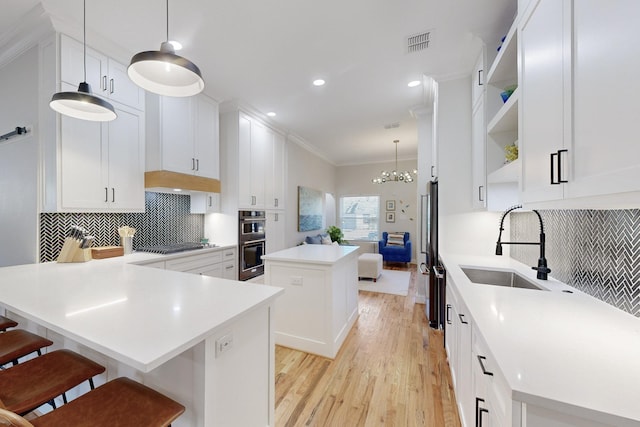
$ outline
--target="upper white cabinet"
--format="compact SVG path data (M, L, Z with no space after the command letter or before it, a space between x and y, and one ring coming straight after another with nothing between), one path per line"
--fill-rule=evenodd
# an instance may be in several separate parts
M285 239L285 212L280 210L270 210L266 212L266 223L265 227L266 239L266 247L265 252L268 254L282 250L286 248Z
M522 200L526 203L558 202L554 206L596 207L600 206L637 207L640 203L636 195L623 193L640 191L640 146L635 140L634 101L640 94L640 88L633 84L634 78L633 71L640 63L640 46L633 42L634 19L640 15L640 4L632 0L615 1L615 7L608 7L596 1L568 1L539 0L531 3L530 14L521 21L522 130L521 147L523 155L522 188Z
M483 51L478 57L475 64L473 69L471 78L472 90L472 107L481 99L485 92L485 67L484 48Z
M284 209L285 179L285 144L283 135L275 131L249 115L238 111L232 111L221 115L221 156L223 160L221 165L223 206L224 212L233 213L239 209Z
M472 83L472 108L471 157L472 161L471 165L472 173L472 207L476 209L484 209L486 206L486 139L485 106L484 57L485 55L483 48L477 60L471 77Z
M167 97L149 94L147 98L148 125L147 130L147 164L146 169L150 171L163 170L199 176L208 178L219 179L219 156L218 103L202 94L192 97Z
M118 117L110 122L93 122L76 119L57 114L49 108L46 102L42 102L43 154L44 173L43 212L144 212L144 161L145 115L144 111L110 98ZM77 65L77 42L62 35L44 43L41 50L43 83L42 98L47 100L57 91L76 91L78 83L82 81L82 55ZM94 61L100 54L88 50L88 77L91 69L101 70L106 62ZM80 77L73 77L73 73L80 71ZM56 75L62 76L62 81L56 80ZM60 42L59 56L56 46ZM58 68L61 74L55 73Z
M144 90L140 88L129 79L126 66L90 48L87 48L86 75L86 80L90 85L93 94L103 97L140 110L144 110L145 96ZM60 35L61 51L60 72L61 80L74 86L73 90L77 90L78 84L84 81L84 65L83 44L65 35Z

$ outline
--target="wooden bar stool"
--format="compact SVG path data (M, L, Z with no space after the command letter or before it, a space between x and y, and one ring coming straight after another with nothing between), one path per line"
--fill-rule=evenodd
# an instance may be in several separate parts
M18 323L6 317L2 316L0 316L0 331L4 331L9 328L17 326Z
M105 371L104 367L80 355L68 350L56 350L17 365L5 370L0 371L0 401L7 410L23 415L46 403L50 403L55 408L54 398L61 395L66 403L65 392L87 380L88 380L93 390L93 377Z
M18 359L31 353L37 351L39 356L41 356L41 348L47 347L53 344L53 342L40 336L24 330L16 329L0 334L0 367L12 361L14 366L18 364Z
M4 420L10 426L17 427L162 427L169 426L171 422L184 412L184 406L161 394L147 387L128 378L118 378L103 385L88 393L49 413L34 419L29 422L10 412L0 410L0 426Z

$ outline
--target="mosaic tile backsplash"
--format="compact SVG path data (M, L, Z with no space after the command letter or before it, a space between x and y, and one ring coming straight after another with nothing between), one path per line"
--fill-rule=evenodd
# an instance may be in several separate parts
M544 222L546 238L546 255L553 277L597 298L640 318L640 210L539 210ZM511 212L511 241L539 241L539 222L533 212ZM536 265L540 249L536 246L514 246L510 248L512 258L532 266Z
M160 245L183 242L198 242L204 236L204 214L190 214L190 197L185 195L146 192L145 197L145 213L43 213L40 217L40 262L52 261L56 259L62 247L66 233L71 225L77 225L86 229L96 238L93 246L108 246L120 244L117 229L125 224L137 230L133 240L133 248L144 246Z

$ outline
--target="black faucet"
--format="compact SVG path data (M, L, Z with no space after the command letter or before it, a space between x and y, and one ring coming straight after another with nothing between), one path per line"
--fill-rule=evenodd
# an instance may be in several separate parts
M540 254L537 267L532 267L532 269L537 271L537 279L543 280L547 280L547 276L551 271L547 266L547 261L545 257L545 237L543 221L538 211L533 209L533 211L538 217L540 225L540 242L502 242L501 238L504 222L506 215L513 211L523 207L520 205L515 205L506 210L503 214L500 223L499 235L497 241L495 254L500 256L502 253L502 244L538 245L540 248Z

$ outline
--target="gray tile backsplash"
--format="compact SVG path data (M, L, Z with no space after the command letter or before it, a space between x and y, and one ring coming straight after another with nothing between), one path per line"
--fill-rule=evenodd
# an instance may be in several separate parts
M599 299L634 315L640 318L640 210L541 210L546 236L546 253L549 267L552 271L551 276ZM511 217L511 241L538 241L539 233L539 224L533 212L512 212ZM539 247L514 245L510 247L511 257L530 265L536 265L539 254Z
M145 196L145 213L43 213L40 217L40 262L55 261L62 246L66 232L71 225L78 225L87 229L96 239L93 246L103 246L120 245L117 230L120 226L126 225L136 228L136 233L133 240L133 248L144 246L158 245L182 242L195 242L200 241L204 234L204 214L190 214L190 196L184 195L147 192Z

